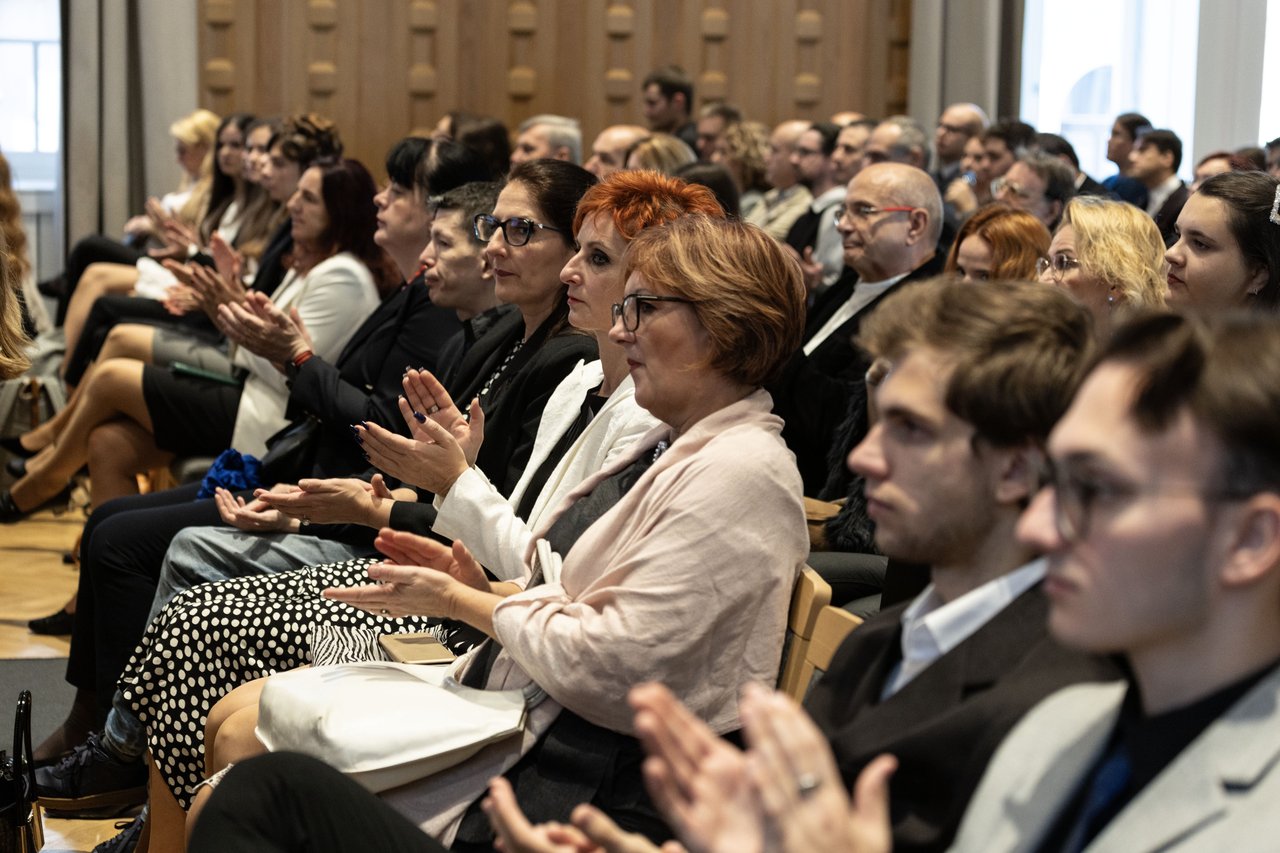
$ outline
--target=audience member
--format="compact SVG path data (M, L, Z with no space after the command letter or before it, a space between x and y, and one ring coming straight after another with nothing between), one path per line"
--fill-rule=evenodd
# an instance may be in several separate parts
M813 197L808 210L796 219L785 240L800 261L805 275L806 286L813 292L834 284L843 267L840 246L840 236L835 227L839 206L845 195L845 186L836 180L837 165L832 161L839 129L829 123L814 123L801 134L792 151L791 160L799 183L809 189Z
M528 160L544 158L563 160L580 166L582 160L582 137L579 122L575 119L557 115L543 114L526 119L518 128L516 143L510 157L510 166L514 167Z
M1219 150L1208 153L1198 161L1193 172L1193 181L1188 188L1190 193L1197 191L1204 180L1214 175L1228 172L1233 170L1233 158L1237 156L1226 150ZM1241 161L1242 166L1247 165Z
M839 127L844 127L850 124L869 119L866 115L860 112L847 110L843 110L835 113L827 120Z
M1152 130L1140 136L1130 156L1131 176L1142 183L1148 191L1147 212L1153 217L1167 246L1177 239L1176 225L1179 214L1190 193L1177 174L1182 158L1182 143L1178 136L1169 130Z
M861 439L866 427L864 379L868 364L851 343L863 320L901 282L935 275L944 263L936 248L942 225L942 204L935 185L925 171L893 162L865 167L850 183L838 220L848 272L816 299L808 314L802 346L770 389L777 413L785 419L784 437L796 455L807 495L828 499L843 498L848 492L848 475L842 459L852 445Z
M864 155L868 139L878 123L870 119L860 119L841 127L831 157L835 168L834 177L839 184L846 185L859 172L864 164Z
M697 128L691 118L694 102L694 86L692 78L675 64L652 71L642 82L643 113L651 131L671 134L678 137L693 150L697 148ZM597 177L602 179L608 176L597 173Z
M1037 262L1049 252L1050 233L1043 223L1030 214L998 202L983 207L966 220L959 230L948 255L943 272L954 274L967 282L983 282L988 280L1029 281L1036 276Z
M7 380L20 375L30 367L30 361L25 351L29 341L23 328L19 294L21 265L9 249L7 233L0 229L0 379Z
M1103 186L1122 200L1145 209L1148 201L1148 192L1146 186L1132 175L1133 166L1130 156L1139 137L1152 129L1152 123L1144 116L1134 111L1118 115L1112 127L1107 144L1107 159L1118 167L1118 173L1104 180Z
M1132 205L1095 196L1082 196L1070 201L1049 249L1037 265L1040 281L1061 286L1090 311L1099 330L1109 330L1116 309L1158 309L1164 307L1167 290L1163 242L1151 219Z
M723 165L697 161L679 167L673 175L690 183L704 186L711 190L727 215L733 218L738 218L740 201L737 187L728 170Z
M765 178L766 172L765 158L768 130L757 122L744 121L729 126L718 140L711 156L711 162L726 167L739 194L739 216L749 221L749 216L763 200L763 193L770 188Z
M927 139L923 126L908 116L898 115L889 117L878 124L865 142L863 149L863 166L887 162L897 162L923 169L927 168L928 162Z
M1010 119L1003 119L991 125L982 134L983 144L986 155L986 168L992 180L1002 177L1023 154L1034 144L1035 128L1027 123Z
M950 182L944 192L944 203L956 211L957 216L962 218L970 215L981 206L993 201L991 188L992 180L988 166L988 160L981 133L969 139L964 146L961 162L962 173Z
M626 168L627 155L634 145L650 135L644 128L634 125L614 125L606 128L597 136L592 145L591 154L584 167L598 179L603 180L619 170Z
M743 119L741 112L735 107L723 102L706 104L699 112L696 127L696 139L694 147L701 162L709 162L718 142L729 126L740 123Z
M1239 160L1240 168L1261 171L1267 171L1266 151L1261 147L1250 145L1239 148L1231 155Z
M1113 197L1108 190L1090 176L1081 170L1079 160L1073 145L1061 135L1048 133L1037 133L1035 137L1034 149L1046 155L1058 158L1070 168L1074 177L1075 195L1094 195Z
M1231 172L1208 178L1188 200L1177 219L1177 241L1166 251L1168 298L1170 305L1206 310L1245 307L1274 311L1280 306L1280 210L1277 206L1279 180L1261 172Z
M1280 136L1268 142L1265 147L1267 171L1274 177L1280 178Z
M938 119L934 136L934 160L931 172L941 191L963 173L961 161L966 143L986 129L988 122L987 114L978 105L971 103L955 103L946 107Z
M812 193L797 180L797 171L790 157L799 138L809 127L808 121L790 120L778 124L770 134L765 162L765 178L771 187L764 195L762 202L744 220L760 227L780 241L784 240L795 220L804 213L812 199Z
M1035 216L1050 229L1055 228L1066 204L1073 196L1075 191L1075 175L1060 159L1043 154L1028 153L1017 160L1002 177L993 182L993 190L996 199Z
M670 134L656 133L641 139L632 146L625 157L625 168L629 170L650 170L673 176L680 167L697 162L696 154L679 138Z

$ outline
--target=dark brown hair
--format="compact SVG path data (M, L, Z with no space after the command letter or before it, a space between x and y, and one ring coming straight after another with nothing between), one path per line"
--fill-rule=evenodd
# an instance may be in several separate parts
M949 410L975 428L975 436L997 447L1014 447L1030 442L1042 445L1075 393L1092 349L1092 324L1088 311L1060 289L1032 283L993 281L977 286L952 279L940 278L905 286L884 300L864 323L857 342L873 356L895 361L912 349L927 348L940 352L950 368L945 401Z

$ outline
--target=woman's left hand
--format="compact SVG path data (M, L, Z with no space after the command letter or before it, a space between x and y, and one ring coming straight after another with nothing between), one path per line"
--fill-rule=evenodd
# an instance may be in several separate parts
M415 412L405 398L400 397L399 408L414 437L408 438L392 432L375 423L366 423L353 427L367 458L372 465L401 481L444 496L469 466L464 448L453 434L434 420ZM473 403L471 429L483 432L483 413L478 404Z
M391 505L396 499L386 488L380 476L374 476L374 482L369 483L353 478L331 479L305 479L298 482L299 491L286 494L273 493L260 489L255 492L255 497L266 504L306 523L318 523L333 524L356 523L376 528L384 526L389 518Z
M374 544L389 556L404 556L411 553L429 557L419 565L401 565L393 563L379 563L368 566L369 577L378 583L354 587L325 589L324 596L328 599L346 603L371 613L391 618L406 616L457 618L454 604L458 591L465 586L476 587L477 578L487 587L482 570L461 542L455 542L451 549L427 539L385 529ZM410 536L417 542L387 541ZM433 549L423 543L438 546Z

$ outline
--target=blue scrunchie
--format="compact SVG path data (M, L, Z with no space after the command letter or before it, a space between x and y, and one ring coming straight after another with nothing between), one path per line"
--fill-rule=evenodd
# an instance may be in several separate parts
M213 497L218 486L233 492L260 487L261 460L251 455L242 454L234 449L227 449L220 454L208 470L202 481L201 487L197 495L197 499L205 499Z

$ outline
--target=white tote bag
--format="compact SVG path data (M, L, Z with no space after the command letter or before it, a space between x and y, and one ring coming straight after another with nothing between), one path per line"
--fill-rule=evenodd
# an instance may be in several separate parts
M295 670L273 675L267 681L260 698L257 737L270 751L294 751L326 761L375 793L421 779L463 762L484 747L522 732L526 712L546 696L535 684L524 690L490 691L461 686L449 673L449 667L379 662L369 662Z

